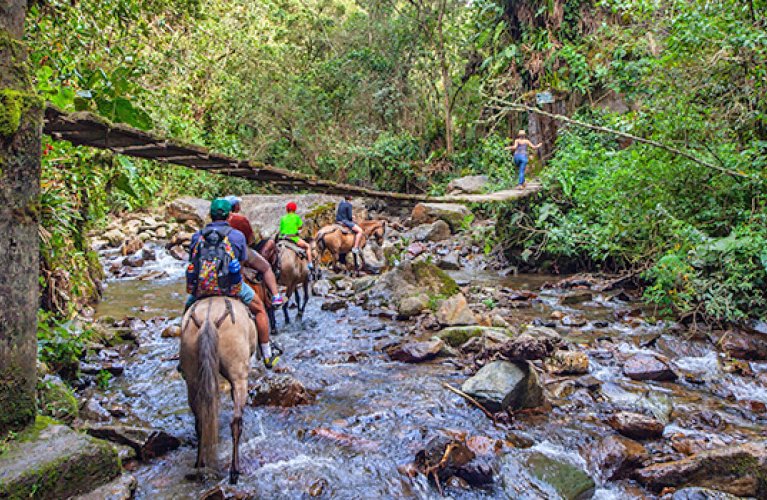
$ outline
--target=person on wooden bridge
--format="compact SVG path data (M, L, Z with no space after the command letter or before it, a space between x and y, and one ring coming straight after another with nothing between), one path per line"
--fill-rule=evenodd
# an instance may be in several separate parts
M525 130L520 130L517 137L512 145L505 148L505 149L514 151L513 161L515 165L519 170L519 182L517 187L522 189L526 187L525 172L529 160L528 149L529 148L536 150L541 147L542 143L535 145L527 138Z

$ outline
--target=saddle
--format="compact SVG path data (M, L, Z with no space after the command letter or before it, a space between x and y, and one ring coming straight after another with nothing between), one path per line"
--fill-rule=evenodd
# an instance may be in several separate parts
M333 227L342 232L342 234L352 234L353 232L351 229L342 224L338 223L333 223Z
M301 258L305 260L307 259L306 251L291 241L289 240L283 239L278 242L278 249L280 250L284 249L288 249L292 251Z

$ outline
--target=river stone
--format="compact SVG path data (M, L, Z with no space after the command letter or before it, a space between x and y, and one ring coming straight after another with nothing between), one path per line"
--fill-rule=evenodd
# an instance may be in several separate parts
M381 252L380 258L376 251L377 245L371 241L362 248L362 258L366 269L371 272L377 274L383 270L385 266L385 261Z
M671 381L676 380L677 376L671 369L668 363L665 359L658 355L640 353L631 356L624 362L623 371L625 375L634 380L642 380Z
M421 313L429 307L429 297L425 294L420 294L415 296L405 298L401 301L397 311L401 318L408 319Z
M210 208L210 201L187 196L172 201L167 207L167 215L179 222L190 222L198 227L202 227L208 219Z
M544 401L542 388L536 372L528 362L495 361L483 367L472 377L465 381L462 387L462 391L475 398L491 412L497 412L508 409L515 410L540 406Z
M169 250L169 254L176 260L186 261L189 259L189 255L187 251L180 245L173 245Z
M111 247L116 248L120 246L125 239L123 232L118 229L112 229L103 234L103 238L108 241Z
M168 452L176 449L181 445L181 441L175 437L162 430L149 428L114 425L94 425L89 427L85 430L92 436L119 444L132 447L136 452L139 458L144 461L164 455Z
M580 375L588 373L589 369L589 358L585 353L578 351L570 351L558 350L547 360L546 365L549 371L555 374L562 375Z
M418 261L404 260L392 270L383 274L370 289L368 293L369 301L373 306L382 305L392 305L398 308L401 302L406 298L425 294L431 296L452 296L459 292L458 286L453 279L435 265L425 261Z
M737 500L742 498L720 491L704 488L692 487L694 488L685 488L678 490L671 496L671 500Z
M739 445L733 445L718 449L699 453L681 460L655 464L636 471L633 478L649 489L658 492L666 488L698 487L715 489L737 496L763 498L767 498L767 448L764 443L751 442Z
M124 241L121 247L121 255L126 256L131 255L137 252L143 248L143 243L140 239L136 238L132 238Z
M484 175L475 175L471 176L467 176L454 179L450 181L447 187L447 191L452 194L458 193L473 194L481 194L485 191L489 182L488 176Z
M163 338L176 338L181 336L181 325L169 325L162 331L161 336Z
M438 220L429 224L422 224L402 236L416 242L438 242L450 238L451 234L450 226L444 220Z
M430 223L440 219L447 222L453 232L456 232L471 215L471 211L464 205L460 204L436 203L418 203L414 208L411 215L412 220L416 224L421 224Z
M626 436L633 439L652 439L659 438L663 435L664 425L656 419L652 417L637 413L625 411L621 411L616 413L608 418L607 422L613 429Z
M585 472L572 464L554 459L542 453L536 452L529 454L525 460L525 465L533 476L548 484L565 500L580 500L592 497L596 486L594 480Z
M20 498L53 499L66 498L87 492L104 484L116 477L121 473L117 451L108 443L73 430L45 417L38 417L34 425L19 434L17 438L4 444L7 450L0 454L0 498Z
M145 262L141 255L135 254L137 255L131 255L123 259L122 264L123 266L134 267L138 268L143 266Z
M446 270L457 270L461 269L461 265L460 256L455 252L451 252L446 255L438 260L437 264L439 268Z
M737 330L729 330L723 336L720 342L722 349L730 356L738 359L759 361L762 360L767 360L767 336L752 334Z
M436 318L439 323L444 326L469 326L477 324L477 318L471 310L465 297L463 294L457 294L442 302L436 314Z
M583 302L587 302L593 300L593 295L591 292L583 291L576 291L563 296L560 299L560 303L564 305L570 305L579 304Z
M417 363L433 359L438 356L444 346L444 341L437 339L436 340L415 342L406 342L398 345L387 351L392 360L410 363Z
M314 394L305 388L301 382L291 375L284 374L270 377L264 377L259 379L254 385L249 388L249 392L251 396L250 404L253 406L267 406L290 407L311 403L314 398Z
M461 326L446 328L436 333L436 336L445 341L450 347L458 347L462 345L472 338L484 336L488 334L495 338L502 336L502 338L508 338L510 333L507 329L503 328L476 326Z
M611 435L596 442L591 448L587 449L585 455L591 469L600 474L604 480L618 480L626 478L635 470L643 465L649 459L649 454L643 445L628 438L618 435Z
M122 475L113 481L102 486L86 494L74 498L74 500L129 500L134 497L134 493L137 487L138 483L134 476L126 473Z

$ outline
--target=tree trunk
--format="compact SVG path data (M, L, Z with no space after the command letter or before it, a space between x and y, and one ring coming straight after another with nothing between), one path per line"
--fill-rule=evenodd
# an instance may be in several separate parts
M453 129L451 103L451 81L445 51L445 47L443 29L443 20L446 9L446 0L440 1L440 9L437 21L437 48L443 86L443 99L445 126L446 146L447 154L450 155L454 152L453 137Z
M22 41L27 4L26 0L0 0L0 235L0 356L0 435L30 423L35 418L36 354L36 316L39 299L38 280L39 264L38 213L40 173L40 146L42 126L42 104L32 87L26 49Z

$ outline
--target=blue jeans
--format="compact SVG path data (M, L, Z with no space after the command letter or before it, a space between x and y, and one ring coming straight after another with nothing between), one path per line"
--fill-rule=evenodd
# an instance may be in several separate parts
M513 158L514 163L519 169L519 183L520 185L525 183L525 170L528 163L528 157L521 155L515 155Z
M255 292L248 284L243 281L238 297L247 305L252 302L255 297ZM192 294L188 295L185 307L186 308L190 307L191 305L196 299Z

